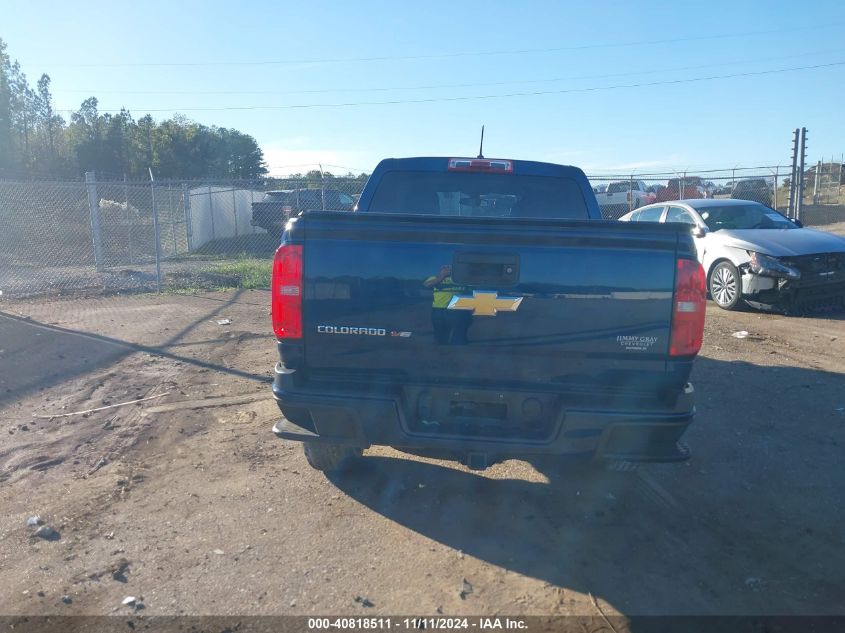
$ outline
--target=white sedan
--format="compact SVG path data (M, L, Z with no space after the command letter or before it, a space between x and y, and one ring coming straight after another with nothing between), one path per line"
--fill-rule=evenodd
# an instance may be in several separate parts
M648 205L623 216L619 221L684 223L689 225L695 240L698 258L706 271L709 293L719 307L728 310L736 309L744 302L756 307L775 307L790 313L813 304L842 304L845 299L845 238L827 232L804 228L801 224L760 203L736 199L690 199Z

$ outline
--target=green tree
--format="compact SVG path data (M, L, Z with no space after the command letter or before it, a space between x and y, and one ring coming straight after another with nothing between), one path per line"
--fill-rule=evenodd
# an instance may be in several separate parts
M109 163L108 171L118 175L128 175L130 163L129 157L131 150L131 129L134 123L128 110L122 109L117 115L104 115L103 119L105 135L103 141L102 154Z
M15 162L13 154L13 166L22 171L29 171L33 165L33 149L31 143L33 139L37 117L37 94L30 88L25 74L21 69L19 63L16 61L11 64L9 76L11 115L13 152L18 156Z
M77 111L71 114L69 124L54 111L50 75L42 74L37 83L37 91L30 86L17 61L13 62L7 53L5 43L0 39L0 168L4 173L15 174L79 176L89 170L116 176L125 175L146 180L151 167L158 179L196 178L255 179L264 177L267 171L261 150L254 138L237 130L199 124L178 114L158 124L149 114L135 121L128 110L123 109L117 114L99 112L97 98L92 96L84 100Z
M4 41L0 38L0 170L8 170L12 168L13 154L11 108L11 92L10 81L11 65L10 60L6 52L7 46Z
M52 103L52 96L50 92L50 86L51 80L48 74L43 74L38 82L37 87L39 99L39 112L42 124L46 132L48 141L49 157L48 170L51 174L55 168L56 158L55 141L54 134L55 116Z
M154 164L153 132L156 126L152 116L148 114L139 119L129 130L129 162L128 173L131 178L146 178L148 169Z
M102 120L98 111L98 100L94 97L84 100L79 109L71 115L71 124L69 129L70 141L79 169L83 172L88 171L107 170L107 164L102 155Z

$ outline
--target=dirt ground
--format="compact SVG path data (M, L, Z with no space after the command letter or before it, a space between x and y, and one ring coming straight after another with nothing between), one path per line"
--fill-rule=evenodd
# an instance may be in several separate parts
M363 464L336 482L309 468L298 445L276 439L270 431L278 412L270 396L269 380L276 353L269 329L266 292L248 291L194 296L154 295L0 304L0 577L0 614L124 614L123 597L142 597L146 614L598 614L845 614L845 474L845 314L795 318L749 312L727 313L709 306L704 347L694 372L699 414L686 436L694 457L682 465L649 465L634 473L591 474L509 461L478 474L453 463L412 457L387 449L372 449ZM34 418L104 406L159 394L161 398L81 416ZM26 517L37 514L60 534L56 540L34 538ZM742 340L731 335L741 329L751 334Z

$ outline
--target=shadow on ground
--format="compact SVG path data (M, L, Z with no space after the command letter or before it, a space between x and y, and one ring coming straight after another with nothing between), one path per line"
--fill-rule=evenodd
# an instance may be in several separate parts
M845 561L837 541L845 515L841 501L841 471L837 465L845 425L830 406L842 395L843 375L797 368L772 368L700 358L695 371L701 407L695 425L687 435L695 456L690 464L649 466L636 473L589 470L573 465L554 468L545 460L537 463L548 483L514 479L495 479L433 463L370 455L344 475L333 478L333 483L354 499L394 522L454 549L513 572L537 578L566 589L600 596L625 614L827 614L843 612L841 574ZM656 595L653 587L671 588L667 595Z
M186 347L192 344L183 341L198 325L213 318L237 302L243 291L236 291L228 300L218 303L160 345L143 345L108 336L47 324L31 319L0 312L0 339L3 343L2 357L3 363L1 403L21 398L28 393L49 388L73 378L107 366L133 353L142 352L183 362L189 365L261 382L269 380L266 372L258 373L228 367L171 351L170 347Z

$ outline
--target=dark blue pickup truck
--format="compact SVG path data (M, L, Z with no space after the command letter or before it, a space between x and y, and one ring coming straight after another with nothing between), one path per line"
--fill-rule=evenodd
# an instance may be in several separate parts
M451 158L410 158L382 160L369 179L355 213L307 212L288 223L273 264L272 319L280 356L272 389L284 417L273 427L279 437L303 442L308 462L318 470L337 471L371 445L384 445L415 453L453 456L477 470L502 459L540 454L618 461L681 461L689 455L679 440L694 415L693 389L687 380L702 341L706 293L704 276L687 225L603 221L588 179L579 168L530 161Z

